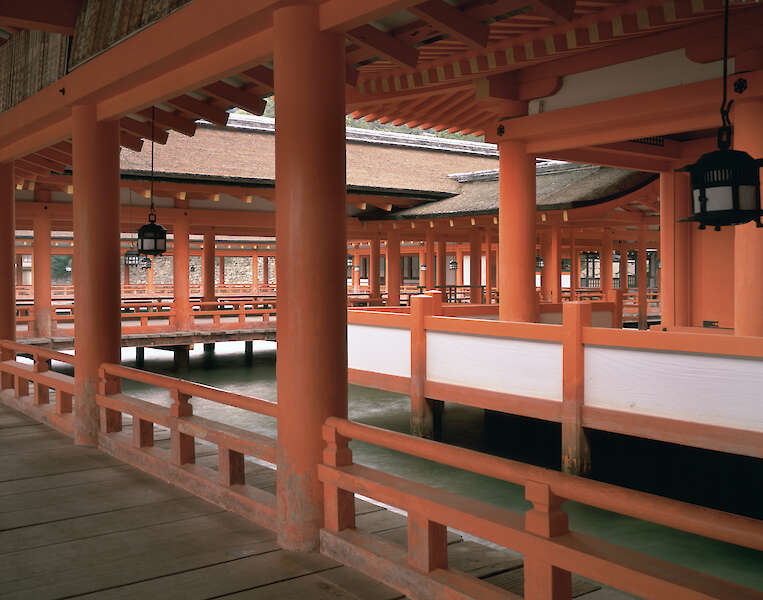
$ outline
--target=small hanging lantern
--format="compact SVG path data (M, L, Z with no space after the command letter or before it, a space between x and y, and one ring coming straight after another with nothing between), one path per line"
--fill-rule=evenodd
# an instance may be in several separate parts
M542 257L540 256L536 256L536 270L540 270L544 268L544 261Z
M124 257L124 264L127 266L138 266L140 262L140 253L134 249L130 248L125 252Z
M742 224L755 221L758 227L762 226L760 218L763 214L761 210L759 170L763 164L763 159L755 159L745 152L731 149L732 129L729 114L733 101L727 102L728 23L729 0L725 0L724 20L723 99L721 107L722 125L719 129L717 139L718 150L705 154L695 163L678 170L689 171L692 191L691 202L692 216L683 220L699 222L699 230L711 226L718 230L723 226Z
M156 215L152 210L149 215L149 222L141 227L138 232L138 253L148 256L162 255L166 250L167 236L166 228L156 223Z
M458 264L457 260L453 259L451 259L448 264L449 270L450 270L454 271L458 269Z
M352 257L348 257L346 263L348 265L346 266L351 268L353 265L353 259Z
M420 271L422 271L422 272L427 270L427 266L425 264L421 264L420 267Z
M156 223L156 215L154 207L154 132L154 121L155 107L152 107L152 126L151 159L150 211L147 225L142 226L138 232L138 240L137 244L139 253L148 256L154 256L163 254L167 248L167 232L164 227Z
M148 270L152 268L152 261L150 257L148 256L144 256L141 260L140 267L144 270Z

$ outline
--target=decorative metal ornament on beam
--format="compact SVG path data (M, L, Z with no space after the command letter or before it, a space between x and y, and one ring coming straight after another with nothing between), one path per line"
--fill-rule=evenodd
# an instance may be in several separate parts
M734 100L727 102L728 24L729 0L725 0L724 21L723 98L721 109L722 125L719 129L717 139L718 150L705 154L695 163L678 170L690 172L691 192L691 216L681 221L697 221L701 230L711 226L718 230L723 226L738 225L754 221L762 228L761 218L760 179L759 171L763 164L763 159L755 159L745 152L731 149L732 129L729 113ZM741 94L746 87L736 83L734 89Z

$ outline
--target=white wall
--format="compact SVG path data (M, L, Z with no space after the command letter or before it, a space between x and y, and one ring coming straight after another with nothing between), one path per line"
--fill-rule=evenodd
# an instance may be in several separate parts
M406 377L410 377L411 349L410 330L404 329L350 324L347 331L348 337L348 368Z
M484 336L427 331L427 380L500 392L562 401L562 344Z
M634 413L763 432L763 361L743 358L585 346L585 405Z
M470 255L463 255L463 285L466 286L470 285ZM483 254L481 261L481 285L486 285L486 258Z

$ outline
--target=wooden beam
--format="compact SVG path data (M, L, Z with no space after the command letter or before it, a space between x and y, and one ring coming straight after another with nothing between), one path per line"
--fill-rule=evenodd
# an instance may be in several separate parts
M46 158L68 165L72 165L72 157L70 153L66 153L53 147L41 149L35 153Z
M42 175L51 175L51 169L40 166L27 160L22 159L18 159L14 163L17 169L20 168L27 172Z
M155 114L155 120L162 128L171 129L189 137L195 136L196 124L193 120L185 118L178 113L165 111L167 110L156 108L153 114ZM152 110L149 108L138 112L137 114L150 121L152 117Z
M222 100L229 102L234 106L256 115L261 115L264 111L266 103L263 99L250 93L245 90L221 81L219 81L208 85L203 88L204 92Z
M572 20L576 2L576 0L528 0L533 9L533 13L539 15L549 18L557 25L568 23Z
M38 153L25 156L24 160L50 170L51 171L63 172L65 169L68 163L64 163L42 156Z
M142 149L143 143L142 139L127 132L123 130L120 133L120 145L125 147L136 152L140 152Z
M128 117L123 117L119 123L121 129L142 138L151 139L160 144L166 144L168 137L168 133L155 124L152 128L151 122L141 122Z
M81 0L36 0L32 1L24 0L3 0L0 10L0 26L10 29L45 31L67 35L73 35L77 18L80 11Z
M198 100L188 95L183 95L167 100L167 103L177 108L189 113L197 116L217 125L226 126L228 118L228 113L221 109L206 102Z
M262 65L258 65L241 73L243 77L271 91L274 89L274 75L273 70Z
M418 50L398 40L392 36L370 25L364 25L346 32L346 35L355 42L369 47L373 49L382 57L407 69L411 68L415 68L418 62Z
M440 0L431 0L407 9L413 14L435 26L437 29L462 42L471 48L482 49L487 46L489 31L489 26L479 22L455 7Z

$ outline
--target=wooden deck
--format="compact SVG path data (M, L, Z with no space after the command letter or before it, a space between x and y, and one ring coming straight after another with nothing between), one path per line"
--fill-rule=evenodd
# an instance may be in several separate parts
M278 549L275 534L90 448L74 447L70 439L0 404L0 597L5 599L100 598L176 598L185 600L213 598L323 600L363 599L386 600L401 598L400 594L357 572L318 554L299 554ZM449 561L453 567L476 575L514 593L522 593L522 558L515 553L493 549L450 533ZM361 500L357 501L358 529L380 533L386 540L406 544L406 521L404 517ZM581 578L573 578L574 595L585 600L613 600L626 597ZM250 462L246 470L265 487L275 488L275 472ZM197 446L197 461L212 466L216 460L213 447ZM156 445L168 443L159 430Z

